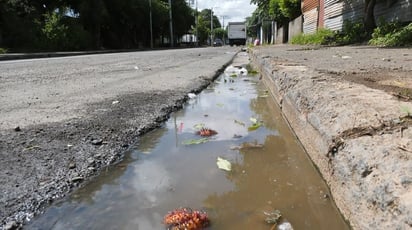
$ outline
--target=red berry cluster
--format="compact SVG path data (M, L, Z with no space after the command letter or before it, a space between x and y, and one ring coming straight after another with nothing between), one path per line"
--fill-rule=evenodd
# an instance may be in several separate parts
M178 208L168 213L164 218L164 224L166 224L167 225L169 230L199 230L209 226L210 222L208 218L206 213L202 211L192 210L189 208Z
M217 132L215 130L207 128L203 128L197 132L198 135L206 137L212 136L217 134Z

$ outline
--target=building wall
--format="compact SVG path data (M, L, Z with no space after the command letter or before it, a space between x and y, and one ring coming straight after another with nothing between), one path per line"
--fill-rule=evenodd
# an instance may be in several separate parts
M378 23L380 17L384 18L388 21L392 21L411 22L412 20L412 0L399 0L392 5L390 5L389 1L382 2L375 7L375 11L374 12Z
M277 32L275 42L276 44L280 44L284 43L284 35L283 37L284 30L283 32L284 28L282 27L281 27L277 29Z
M307 12L314 9L318 7L319 3L319 0L302 0L301 5L302 12Z
M308 33L312 33L316 32L317 26L318 15L318 11L317 8L313 8L313 9L303 13L303 31L305 34Z
M303 31L303 18L304 17L300 16L294 19L294 20L289 22L289 26L288 35L289 40L293 37L302 33Z
M319 25L323 24L317 20L322 20L324 27L335 31L342 30L344 21L348 20L354 22L362 21L364 13L364 0L319 0L324 2L324 13L323 18L318 15L318 8L319 4L318 0L307 0L303 0L302 5L303 19L304 17L303 28L304 33L312 33L316 31ZM412 22L412 0L399 0L394 3L389 0L385 1L378 1L375 7L375 18L378 23L380 18L384 18L388 21Z

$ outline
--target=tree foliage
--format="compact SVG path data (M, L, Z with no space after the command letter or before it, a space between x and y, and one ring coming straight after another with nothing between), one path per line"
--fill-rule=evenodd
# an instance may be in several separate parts
M135 48L150 45L150 30L149 1L152 3L153 35L157 45L161 46L164 38L169 38L169 9L168 0L47 0L0 0L0 47L5 47L14 50L63 50L113 48ZM195 25L194 13L185 0L173 0L172 4L174 37L177 38L186 33Z
M282 24L286 23L295 18L301 14L301 0L251 0L251 3L256 4L257 8L252 15L248 20L249 24L255 23L255 24L260 22L263 20L273 20L279 23L277 24Z
M196 29L197 29L199 38L198 37L200 44L205 44L210 36L211 28L211 9L203 9L200 13L199 11L198 20L198 25ZM222 27L216 15L213 15L213 30L215 33L215 29Z

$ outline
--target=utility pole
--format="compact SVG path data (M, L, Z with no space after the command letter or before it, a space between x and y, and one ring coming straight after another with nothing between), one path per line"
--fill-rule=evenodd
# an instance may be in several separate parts
M172 7L171 0L168 0L169 6L169 10L170 26L170 41L171 47L174 47L173 29L172 11Z
M198 37L198 23L199 25L198 18L198 0L196 0L196 17L195 21L196 27L196 46L199 46Z
M213 6L211 9L211 32L210 39L211 37L210 45L213 46Z
M153 48L153 31L152 16L152 0L149 0L149 7L150 23L150 46L152 50Z
M225 15L220 16L222 17L222 21L223 27L222 27L224 31L223 36L223 43L226 44L225 35L226 30L225 27L225 22L224 24L225 17L229 17Z

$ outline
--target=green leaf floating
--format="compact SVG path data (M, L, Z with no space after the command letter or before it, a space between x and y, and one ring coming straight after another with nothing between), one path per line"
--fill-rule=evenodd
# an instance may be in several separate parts
M187 140L182 142L183 145L189 145L200 144L208 142L210 140L207 138L203 138L199 139L195 139Z
M261 125L260 123L254 123L256 124L252 124L252 125L248 127L248 131L253 131L258 129Z
M201 123L199 124L195 124L194 127L196 130L199 130L205 127L205 124Z
M256 118L251 117L250 120L253 124L252 125L248 127L248 131L253 131L258 129L262 124L259 122L258 121Z
M218 168L226 171L231 171L231 163L227 160L220 157L217 157L217 164Z

